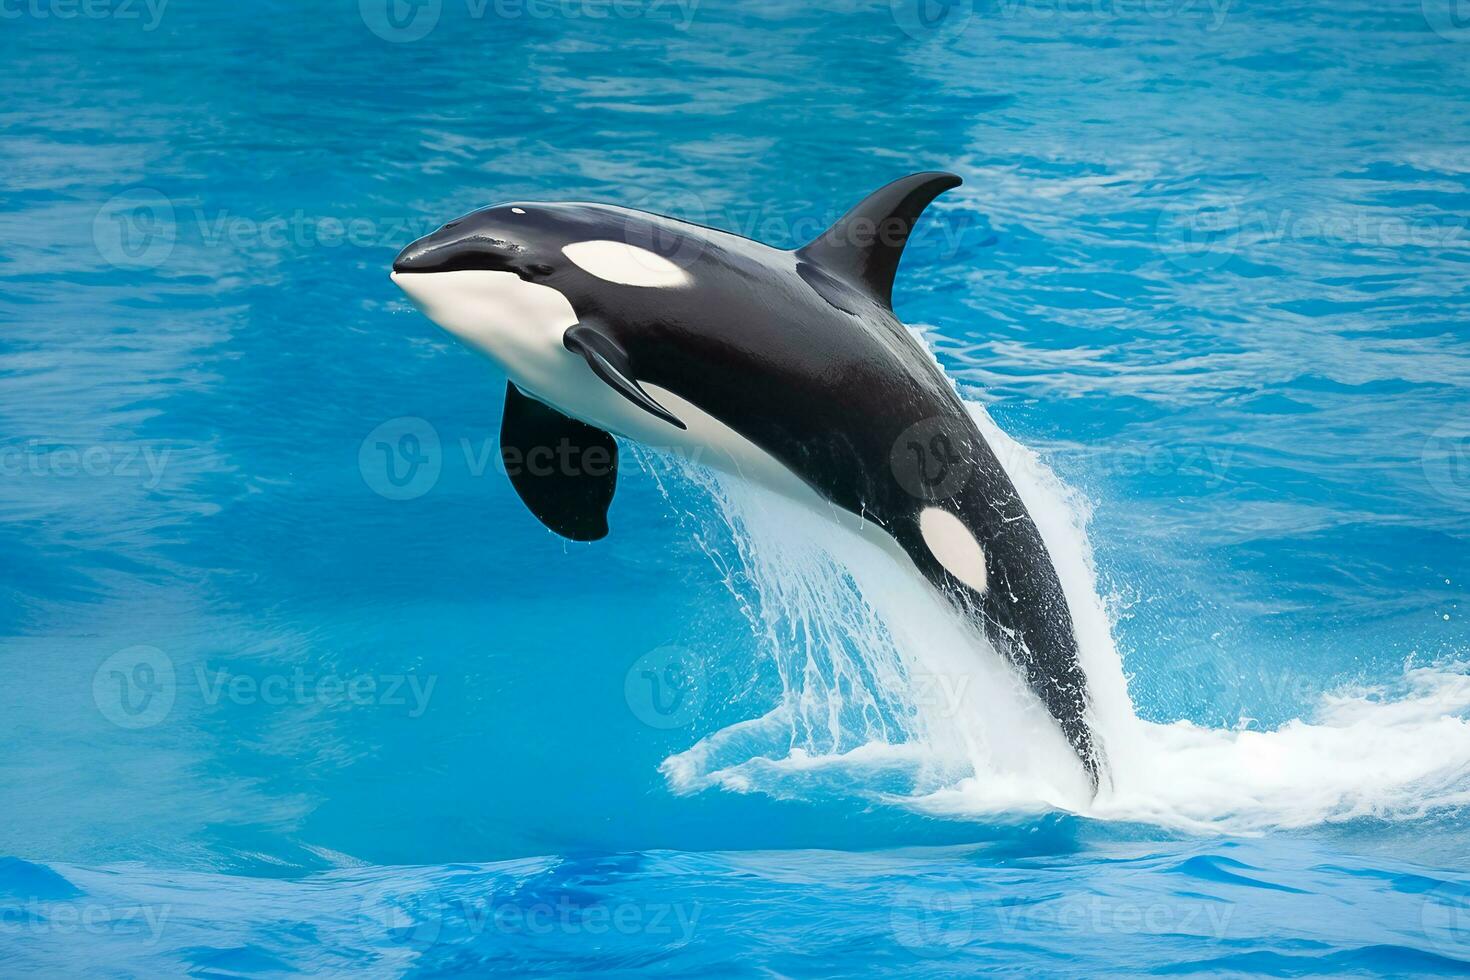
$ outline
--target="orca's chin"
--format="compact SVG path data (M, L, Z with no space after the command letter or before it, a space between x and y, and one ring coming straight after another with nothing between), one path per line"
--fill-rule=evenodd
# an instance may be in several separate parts
M389 274L392 281L422 313L438 325L444 326L436 315L431 301L440 290L436 288L436 274L426 273L395 271Z
M467 288L466 277L475 277L476 273L434 273L393 271L389 277L412 304L433 323L459 339L467 341L468 323L484 312L480 297ZM505 272L495 276L509 276Z
M417 299L416 292L422 293L422 288L426 283L414 281L426 278L428 274L396 271L390 272L390 278L396 286L412 299Z

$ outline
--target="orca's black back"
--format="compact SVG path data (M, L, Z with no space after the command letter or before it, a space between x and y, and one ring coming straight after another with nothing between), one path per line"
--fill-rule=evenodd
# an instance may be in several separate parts
M395 263L395 271L426 273L474 269L505 271L558 290L571 304L579 323L574 332L602 351L602 382L616 359L615 383L655 415L661 408L636 386L645 381L677 394L760 446L832 503L874 522L895 538L927 578L982 624L989 639L1020 667L1074 746L1096 786L1100 760L1086 720L1088 698L1073 627L1063 590L1042 538L1004 469L932 358L898 321L888 302L899 253L915 218L935 193L959 182L950 174L921 174L886 185L852 211L827 235L798 252L784 252L735 235L641 212L589 204L505 206L474 213L409 246ZM690 280L681 285L622 284L593 274L565 256L566 245L597 240L635 245L683 268ZM962 520L984 553L987 587L981 595L946 570L924 542L918 517L927 508L939 507ZM893 245L858 236L869 215L898 224ZM570 530L591 537L605 528L595 521ZM561 521L560 501L543 499L543 509Z
M582 287L583 283L548 281L571 298L577 315L610 331L628 352L639 379L676 393L721 420L779 460L826 499L879 525L897 540L928 579L981 623L989 640L1021 668L1080 756L1096 786L1099 756L1087 721L1088 695L1067 600L1042 537L1004 468L935 362L885 304L787 253L722 233L712 233L692 256L687 245L671 254L685 265L694 282L683 289ZM941 566L922 539L917 515L931 505L959 516L985 554L988 588L981 596Z

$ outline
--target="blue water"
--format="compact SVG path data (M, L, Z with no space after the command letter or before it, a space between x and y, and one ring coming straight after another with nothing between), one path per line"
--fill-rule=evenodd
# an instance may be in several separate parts
M1470 400L1470 21L1450 2L982 2L970 7L848 2L264 3L30 1L0 9L0 669L0 974L132 976L329 974L646 973L1428 974L1470 972L1470 723ZM654 456L625 467L605 542L565 545L533 521L491 465L504 379L410 308L385 275L398 247L465 210L506 199L597 200L642 206L794 247L879 183L935 167L967 179L937 205L904 261L895 302L969 398L1040 461L1026 485L1046 503L1074 604L1096 612L1087 645L1116 672L1115 782L1093 806L1066 798L1053 774L967 740L1005 701L985 688L955 714L909 685L926 650L924 608L821 556L825 530L761 521L759 504Z

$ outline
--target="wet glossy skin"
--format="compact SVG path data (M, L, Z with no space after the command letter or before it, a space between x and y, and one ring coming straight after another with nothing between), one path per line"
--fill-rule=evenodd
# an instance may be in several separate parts
M777 459L824 498L880 526L903 548L926 578L982 624L991 642L1015 662L1068 737L1096 787L1101 761L1085 716L1088 695L1065 596L1040 534L1012 484L945 377L881 298L797 252L783 251L734 235L650 214L597 204L523 204L502 205L473 213L406 247L393 268L401 273L478 269L508 272L555 289L569 300L580 323L594 324L625 348L637 379L675 393L725 423ZM658 288L609 282L566 260L564 245L591 240L626 241L682 266L692 281L684 287ZM937 560L920 533L918 515L929 506L957 515L983 549L988 589L982 594L959 581Z

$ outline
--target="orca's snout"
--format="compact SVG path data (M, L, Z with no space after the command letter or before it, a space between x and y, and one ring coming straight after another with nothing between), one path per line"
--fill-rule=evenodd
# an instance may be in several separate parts
M410 244L403 249L395 259L392 265L392 272L397 273L430 272L437 271L432 267L438 263L431 248L426 248L421 240Z
M460 240L436 243L431 236L408 245L395 259L392 268L393 273L429 273L471 270L508 271L514 249L506 243L494 240Z
M504 232L477 215L449 223L437 231L411 243L400 252L392 266L393 273L430 273L467 270L514 271L518 259L523 257L524 247L507 238Z

